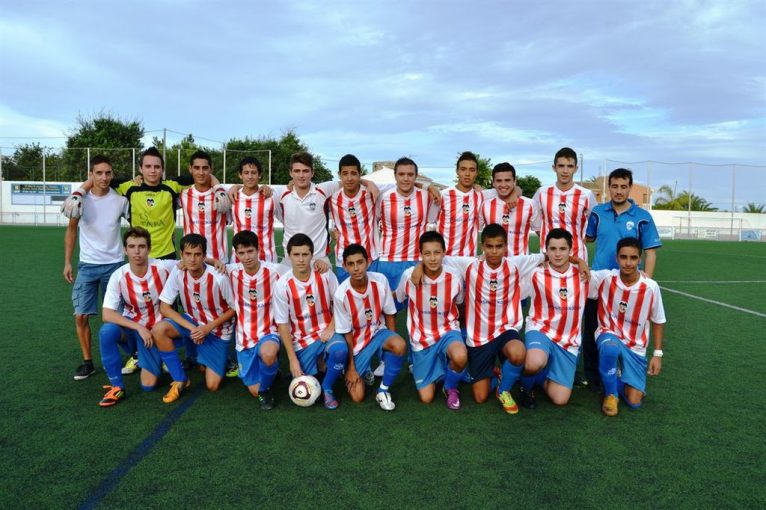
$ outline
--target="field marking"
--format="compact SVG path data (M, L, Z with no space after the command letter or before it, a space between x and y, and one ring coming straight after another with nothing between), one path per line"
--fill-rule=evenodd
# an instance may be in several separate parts
M187 394L183 402L169 413L128 457L110 473L106 476L88 498L79 505L78 509L92 509L99 505L119 484L132 468L138 464L168 432L172 426L193 404L202 393L199 384L195 389Z
M731 258L744 257L749 258L766 259L766 255L740 254L732 255L727 253L717 252L711 252L691 250L676 249L674 248L672 253L684 253L698 255L721 256L725 256Z
M657 280L658 283L679 283L702 284L730 284L745 283L749 284L756 283L766 283L766 280Z
M713 304L724 307L751 314L759 317L766 318L766 313L763 313L732 305L718 301L698 296L673 289L667 287L661 286L661 290L678 294L683 296Z

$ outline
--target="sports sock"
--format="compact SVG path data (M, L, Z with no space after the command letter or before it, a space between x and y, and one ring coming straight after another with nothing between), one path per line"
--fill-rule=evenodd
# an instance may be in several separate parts
M149 386L141 384L141 389L146 392L149 392L154 391L154 390L156 386L152 385L153 386Z
M615 340L605 340L599 346L599 370L604 390L604 395L618 395L617 370L617 363L620 351L620 349Z
M502 365L501 369L502 377L499 384L499 392L509 391L517 381L523 369L523 364L517 365L513 365L509 360L505 360Z
M176 350L170 351L160 351L160 357L165 364L173 380L179 382L184 382L187 380L187 376L182 366Z
M107 323L102 326L99 331L99 341L103 366L111 385L124 388L123 380L121 372L122 364L118 343L122 336L122 331L120 327L114 324ZM85 360L85 364L92 367L92 360Z
M269 390L275 378L278 371L279 365L278 360L275 360L271 365L267 365L260 360L256 360L259 364L260 392L265 392Z
M329 346L326 362L326 372L322 384L322 390L331 392L334 384L344 369L348 358L348 348L346 342L335 342Z
M389 388L393 383L401 370L405 357L395 355L389 351L384 351L382 358L385 364L384 373L380 387L380 391L388 391Z
M464 377L467 370L464 368L461 372L457 372L448 366L446 370L444 386L445 390L453 389L457 388L458 384Z
M521 375L520 378L521 384L525 392L529 393L533 391L535 386L536 375Z

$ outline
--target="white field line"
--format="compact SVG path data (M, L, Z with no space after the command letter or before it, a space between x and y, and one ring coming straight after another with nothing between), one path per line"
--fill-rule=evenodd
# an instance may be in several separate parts
M718 301L698 296L673 289L667 287L661 286L662 290L705 302L728 308L742 312L754 315L759 317L766 318L766 313L763 313L732 305Z
M748 284L759 283L766 283L766 280L703 280L657 280L658 283L674 283L707 284L733 284L744 283Z

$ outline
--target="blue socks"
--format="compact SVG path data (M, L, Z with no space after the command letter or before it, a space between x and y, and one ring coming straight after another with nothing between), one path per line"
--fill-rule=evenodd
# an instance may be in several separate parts
M453 389L457 388L458 384L465 376L467 369L464 368L461 372L457 372L448 366L446 370L444 386L445 390Z
M327 392L331 392L334 384L345 368L348 357L348 347L345 341L335 341L330 345L327 354L326 361L327 369L322 384L323 391ZM385 369L388 370L387 364Z
M601 377L605 395L618 395L617 363L620 352L620 348L614 340L605 340L599 346L599 370Z
M99 329L99 342L100 346L102 363L111 385L124 388L123 380L121 372L122 366L122 361L118 344L122 336L122 328L113 323L106 323Z
M501 369L502 377L499 384L499 392L509 391L517 381L523 369L523 364L517 365L513 365L509 360L505 360L502 365Z
M389 387L393 384L401 369L405 358L405 356L397 356L388 351L384 351L382 358L385 365L384 373L380 387L380 391L388 391Z
M541 371L534 375L529 376L523 375L519 377L521 381L523 389L527 392L532 392L536 386L542 387L544 384L548 374L548 368L546 367L541 370Z
M180 382L185 382L187 378L185 371L184 371L177 353L175 349L171 351L160 351L160 357L165 364L173 380Z

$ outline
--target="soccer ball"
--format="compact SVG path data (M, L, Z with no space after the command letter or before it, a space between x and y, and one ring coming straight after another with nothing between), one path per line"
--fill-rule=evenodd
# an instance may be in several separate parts
M289 386L289 396L293 403L301 407L309 407L313 405L321 394L321 387L317 379L310 375L303 375L293 379Z

